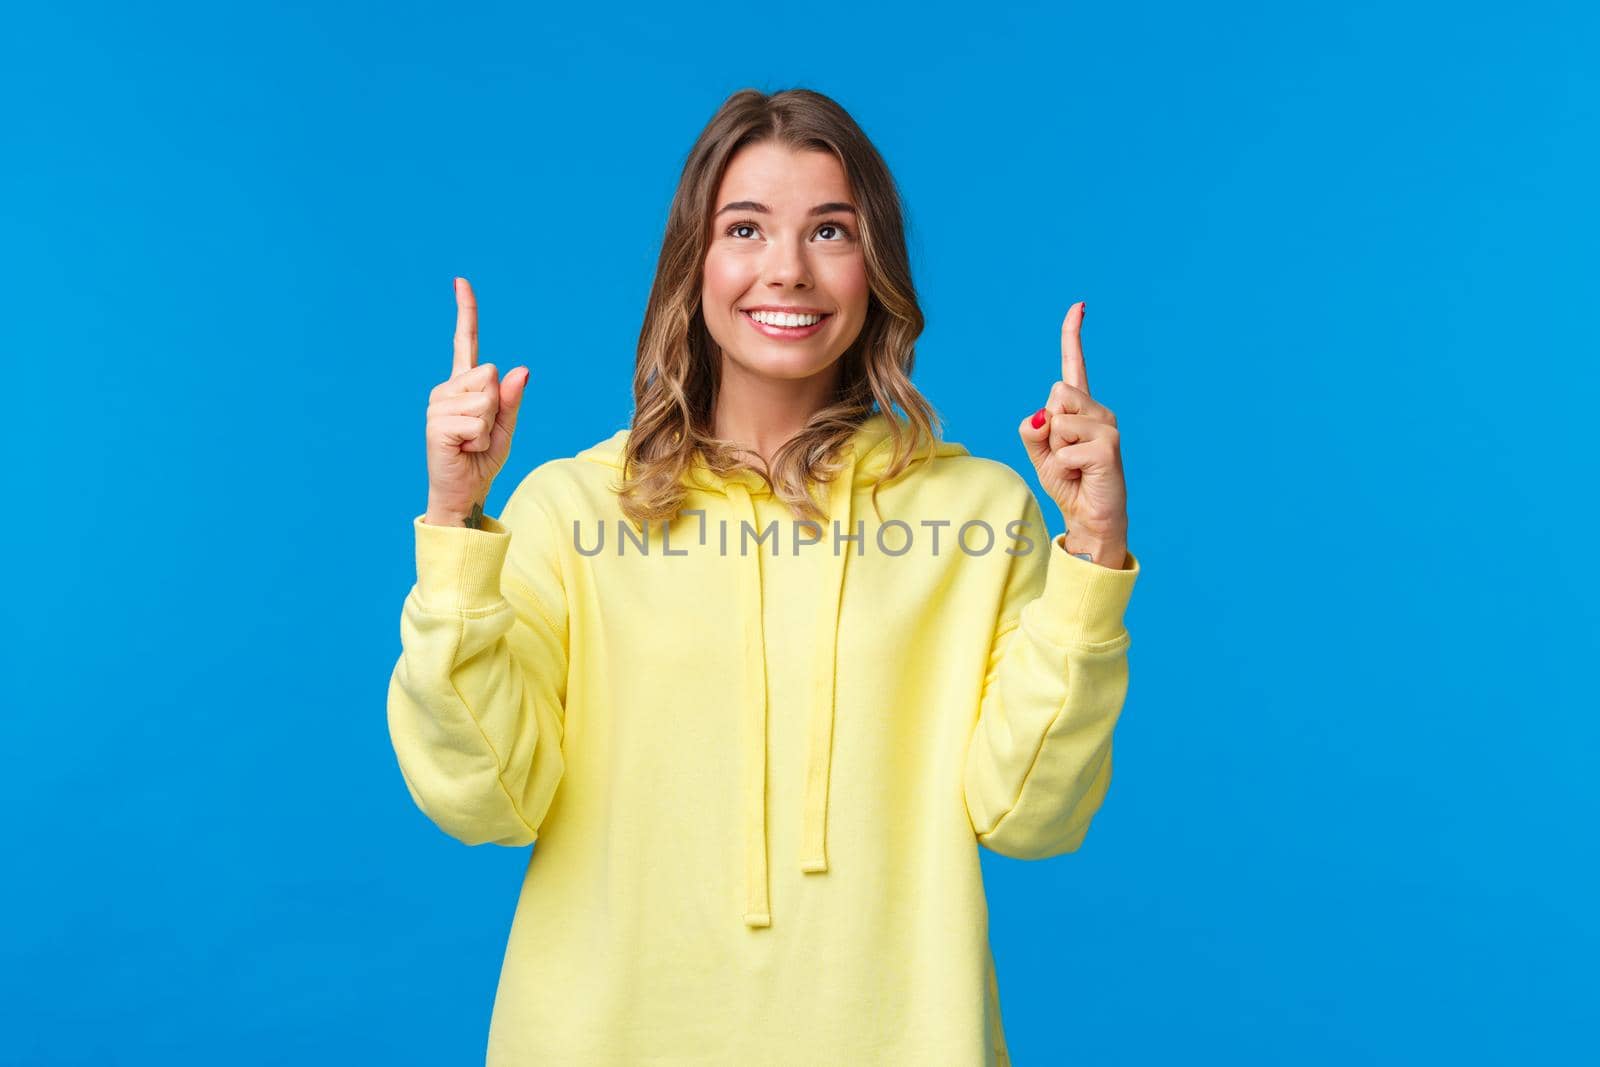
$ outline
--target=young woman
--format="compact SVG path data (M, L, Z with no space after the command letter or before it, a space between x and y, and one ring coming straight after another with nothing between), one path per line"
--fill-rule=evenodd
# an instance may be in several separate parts
M526 473L495 520L481 506L508 454L529 371L477 363L475 296L460 278L453 373L432 391L427 421L428 511L414 519L417 577L400 617L403 650L387 691L389 732L410 797L431 820L461 842L535 846L520 890L489 1029L489 1064L990 1064L1007 1062L977 845L1025 859L1077 850L1110 785L1112 732L1126 696L1128 634L1122 618L1140 567L1130 551L1116 417L1089 393L1080 341L1082 303L1063 322L1061 373L1018 433L1068 532L1052 540L1030 485L1010 467L937 438L929 405L908 379L923 320L912 285L897 189L879 153L836 102L807 90L730 96L695 143L674 198L638 347L632 426Z

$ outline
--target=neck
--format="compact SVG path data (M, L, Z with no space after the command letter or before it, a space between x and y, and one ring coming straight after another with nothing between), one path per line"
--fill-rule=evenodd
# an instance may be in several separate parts
M839 360L809 379L786 380L754 375L723 355L722 373L714 408L713 434L757 454L768 466L778 449L801 430L817 412L826 407L833 394L839 370Z

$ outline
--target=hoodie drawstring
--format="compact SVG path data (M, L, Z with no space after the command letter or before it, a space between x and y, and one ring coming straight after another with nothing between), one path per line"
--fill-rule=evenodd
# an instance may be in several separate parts
M857 458L854 449L847 449L847 461L829 484L828 520L814 549L822 551L827 575L820 584L821 603L816 615L804 785L800 870L806 873L827 872L826 832L834 725L838 630L846 563L852 548L859 554L865 547L845 538L854 535L853 494ZM745 619L743 697L748 713L742 732L745 868L744 922L751 927L771 926L767 857L766 802L768 707L761 565L759 546L740 570L741 599ZM761 530L747 485L733 477L724 486L734 518L735 553L744 548L743 519L748 518L751 530ZM833 523L839 524L839 552L834 552Z
M816 663L811 705L801 844L801 870L805 872L827 872L828 866L826 851L827 810L831 781L832 738L834 729L838 631L846 562L852 549L859 554L865 546L845 538L854 534L853 485L856 459L852 450L847 464L829 485L829 527L825 529L821 546L830 573L820 586L825 599L817 615L816 649L826 653ZM838 522L840 553L833 554L833 525Z
M745 890L744 921L751 927L769 926L771 921L768 892L766 821L767 688L766 684L764 622L760 554L759 547L747 565L739 567L741 590L744 642L743 705L748 711L741 738L744 803ZM729 479L725 489L734 514L735 553L743 548L743 528L740 520L748 517L752 528L759 529L748 489L736 479Z

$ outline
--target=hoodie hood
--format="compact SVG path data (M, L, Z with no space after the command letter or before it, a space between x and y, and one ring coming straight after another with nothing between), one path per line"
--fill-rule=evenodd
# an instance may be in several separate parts
M745 871L744 922L753 928L771 925L767 871L766 776L768 708L760 549L753 553L729 557L740 562L738 616L745 620L742 676L737 682L748 715L741 739ZM817 585L821 601L813 643L801 840L800 869L810 874L828 871L826 842L835 702L838 624L851 541L844 541L841 552L824 552L826 578ZM842 468L825 487L827 518L820 547L830 545L835 523L841 539L856 532L855 490L871 487L882 478L893 456L894 442L889 416L876 412L865 419L841 450ZM753 530L760 530L752 497L772 496L771 486L754 470L741 469L724 476L711 471L699 456L683 478L684 484L721 498L729 525L738 531L745 520ZM614 468L620 478L629 431L625 429L579 453L576 457ZM935 457L968 455L968 449L953 442L934 440L931 448ZM913 441L912 456L928 452L929 440L920 436ZM902 436L915 433L913 424L901 418ZM717 517L708 508L707 524Z

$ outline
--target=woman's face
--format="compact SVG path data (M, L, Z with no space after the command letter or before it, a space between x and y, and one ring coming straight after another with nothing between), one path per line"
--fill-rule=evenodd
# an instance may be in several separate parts
M858 336L866 318L870 292L853 201L843 168L831 152L795 151L770 142L745 146L729 163L715 199L709 244L703 270L702 311L708 330L726 358L754 376L797 381L828 372ZM797 328L758 322L749 312L762 308L796 308L823 314L819 322Z

